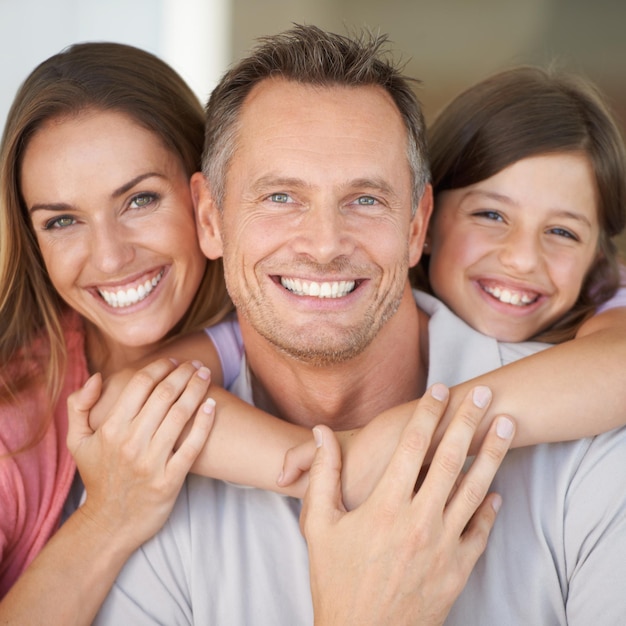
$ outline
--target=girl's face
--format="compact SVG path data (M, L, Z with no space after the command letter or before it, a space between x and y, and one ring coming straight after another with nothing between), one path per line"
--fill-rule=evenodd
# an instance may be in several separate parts
M188 178L178 157L166 148L157 135L134 122L131 117L119 112L89 110L76 116L56 118L48 121L31 139L25 151L21 171L21 189L50 280L62 298L98 329L110 350L150 348L175 326L190 305L203 275L206 259L198 246Z
M557 153L522 159L491 177L468 187L442 192L436 197L436 207L430 229L430 280L434 293L471 326L483 333L504 341L516 342L529 339L558 320L575 304L585 277L596 256L599 233L597 193L594 173L589 159L582 153Z

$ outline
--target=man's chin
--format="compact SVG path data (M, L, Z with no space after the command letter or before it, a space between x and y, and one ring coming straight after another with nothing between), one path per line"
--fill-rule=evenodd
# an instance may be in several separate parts
M326 367L347 362L357 357L364 351L371 341L371 337L352 331L346 335L321 338L317 337L312 341L302 341L307 333L299 333L292 337L276 337L266 336L267 340L283 354L299 362L318 367Z

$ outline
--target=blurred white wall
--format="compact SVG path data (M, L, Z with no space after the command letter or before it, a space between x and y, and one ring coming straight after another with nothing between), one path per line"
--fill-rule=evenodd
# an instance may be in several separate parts
M230 0L0 0L0 121L3 125L15 92L28 73L40 62L69 45L81 41L115 41L134 45L156 54L175 67L204 101L215 83L230 61L231 49L231 21Z

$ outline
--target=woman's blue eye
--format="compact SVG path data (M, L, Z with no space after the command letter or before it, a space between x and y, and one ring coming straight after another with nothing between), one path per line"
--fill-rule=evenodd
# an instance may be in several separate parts
M56 217L48 221L44 225L44 230L59 229L65 228L70 226L74 224L75 220L73 217L64 215L62 216Z
M142 208L148 206L155 201L156 197L154 194L142 193L132 198L131 205L137 208Z

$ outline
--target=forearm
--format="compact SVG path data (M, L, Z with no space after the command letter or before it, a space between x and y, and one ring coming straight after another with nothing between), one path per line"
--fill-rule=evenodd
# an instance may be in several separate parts
M113 535L100 527L79 508L51 539L42 551L18 580L0 604L0 624L55 624L74 625L91 624L97 612L123 565L134 549L129 545L124 545L121 535Z
M512 447L518 447L540 443L570 440L596 435L626 424L626 330L613 327L597 329L574 340L550 348L451 388L448 407L433 439L432 451L439 442L454 413L470 388L479 384L489 386L493 393L493 400L486 415L475 434L470 451L473 455L494 417L503 414L515 417L517 428ZM415 406L417 401L382 412L344 446L343 488L347 506L354 506L362 501L380 476ZM431 452L425 459L430 460Z
M295 482L285 487L279 487L276 482L283 465L285 454L289 449L302 443L313 440L310 429L295 425L270 415L252 406L219 387L211 387L208 394L216 400L216 416L212 431L208 441L192 469L194 473L249 486L275 491L296 497L303 497L308 479L305 475Z
M486 429L486 425L495 415L504 413L514 416L518 425L513 446L518 447L540 443L571 440L596 435L626 424L626 418L626 329L606 328L551 348L454 387L452 391L451 408L458 406L460 400L470 387L479 383L488 385L493 391L494 399L482 428L475 439L473 448ZM448 410L444 418L444 424L449 421L451 414Z

